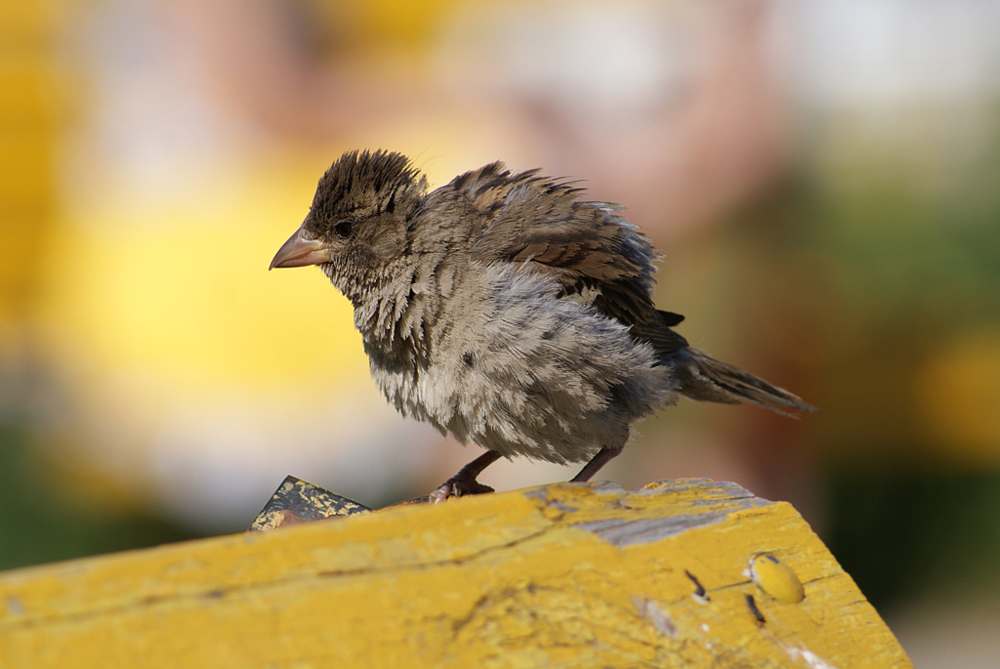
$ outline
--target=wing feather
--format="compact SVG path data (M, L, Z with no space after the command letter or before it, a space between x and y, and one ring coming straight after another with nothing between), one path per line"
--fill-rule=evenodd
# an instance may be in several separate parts
M658 257L649 240L622 216L623 208L616 204L576 199L584 190L568 182L538 176L536 171L512 174L500 163L494 163L454 179L450 187L466 194L477 210L489 213L472 233L471 248L474 257L483 262L511 262L553 278L562 288L559 297L587 302L599 313L630 326L633 338L650 343L661 356L688 346L686 340L669 328L684 319L680 315L657 310L652 300L654 264Z

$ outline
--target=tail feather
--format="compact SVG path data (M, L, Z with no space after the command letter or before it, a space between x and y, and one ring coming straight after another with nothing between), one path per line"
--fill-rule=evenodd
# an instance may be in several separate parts
M681 384L680 392L694 400L734 404L747 401L787 416L795 416L782 408L811 412L819 410L795 395L741 369L713 358L706 353L697 349L685 348L672 354L675 371Z

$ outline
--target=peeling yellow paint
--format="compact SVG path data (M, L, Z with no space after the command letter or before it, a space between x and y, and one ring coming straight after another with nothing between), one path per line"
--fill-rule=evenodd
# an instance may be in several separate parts
M912 667L887 627L801 517L788 504L765 502L734 485L692 480L659 484L629 493L609 484L570 484L414 506L296 526L271 532L222 537L0 574L0 667L343 667L702 666L804 667L817 657L829 667ZM760 597L756 602L767 623L759 623L747 606L745 595L759 591L744 573L752 555L763 553L777 555L802 581L806 597L796 604ZM703 585L706 598L694 598L696 586L687 571Z
M800 602L805 596L803 586L795 573L784 563L768 552L752 557L750 564L750 572L753 580L768 595L782 602L794 604Z

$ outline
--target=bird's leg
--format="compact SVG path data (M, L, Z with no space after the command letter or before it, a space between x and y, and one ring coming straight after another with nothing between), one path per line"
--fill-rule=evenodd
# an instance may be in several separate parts
M603 447L581 470L576 476L571 479L571 482L587 482L604 466L610 461L621 453L624 447L624 444L614 448Z
M493 488L480 483L476 479L485 468L501 457L496 451L487 450L486 452L462 468L457 474L450 478L446 482L430 493L428 500L433 503L438 503L450 497L456 497L493 492Z

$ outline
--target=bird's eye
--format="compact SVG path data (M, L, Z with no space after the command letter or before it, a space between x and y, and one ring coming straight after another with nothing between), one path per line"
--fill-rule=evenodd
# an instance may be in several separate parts
M333 229L337 236L342 239L347 239L353 234L353 222L348 220L344 221L341 221L336 224Z

